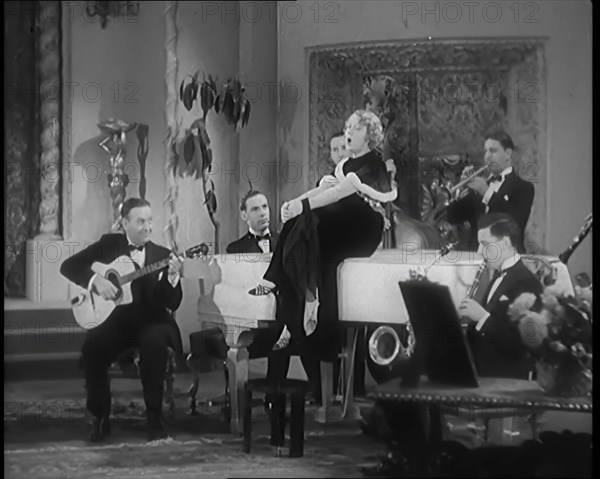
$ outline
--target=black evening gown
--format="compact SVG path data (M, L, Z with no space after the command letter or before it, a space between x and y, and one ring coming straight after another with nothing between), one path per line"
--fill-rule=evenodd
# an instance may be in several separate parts
M286 272L283 263L283 252L290 233L299 217L294 218L285 224L264 278L276 284L277 288L277 319L286 324L291 334L291 343L306 347L321 358L336 358L339 349L338 314L337 269L344 259L355 257L369 257L375 252L381 242L384 225L384 217L370 205L367 199L379 201L394 201L397 191L392 188L390 176L380 155L375 151L371 151L364 155L341 162L336 169L336 176L340 179L351 173L356 174L355 180L358 185L356 192L334 203L310 211L316 224L320 260L315 264L305 264L306 268L317 268L319 305L317 319L317 328L310 336L306 337L303 324L304 309L306 297L299 294L293 284L297 279L289 276Z

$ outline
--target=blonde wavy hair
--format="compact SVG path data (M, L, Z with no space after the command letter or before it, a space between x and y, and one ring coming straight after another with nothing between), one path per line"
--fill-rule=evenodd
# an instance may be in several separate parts
M379 149L382 147L384 138L382 124L379 118L372 112L360 109L354 112L348 119L345 124L344 130L348 129L348 123L353 116L357 116L359 121L359 125L366 127L367 144L371 150L375 149Z

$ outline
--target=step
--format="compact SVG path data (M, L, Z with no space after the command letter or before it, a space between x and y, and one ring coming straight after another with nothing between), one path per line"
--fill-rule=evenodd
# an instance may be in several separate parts
M4 315L4 329L33 328L56 327L75 327L80 328L76 322L72 310L63 303L58 305L52 304L36 303L26 302L19 303L20 308L7 308L5 304Z
M4 381L19 381L49 379L70 379L83 377L83 371L79 366L80 352L63 352L59 353L35 353L5 354L4 359Z
M80 364L81 352L34 353L5 354L4 359L4 381L16 381L39 380L84 378L84 372ZM135 377L131 370L122 370L116 364L109 369L110 378L128 378ZM200 372L205 373L217 370L216 374L220 375L223 369L209 360L202 360L199 365ZM189 368L180 358L177 362L176 375L190 374Z
M77 352L81 350L85 336L86 331L76 325L55 327L51 326L27 327L14 327L14 323L8 327L5 323L4 336L4 355L29 354L35 354Z

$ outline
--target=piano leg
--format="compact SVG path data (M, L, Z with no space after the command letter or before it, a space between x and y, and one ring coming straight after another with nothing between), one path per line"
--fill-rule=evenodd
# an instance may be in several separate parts
M344 386L346 387L342 393L344 395L343 400L344 407L342 413L344 419L350 419L357 420L361 417L359 408L354 404L354 367L356 347L357 343L359 330L355 327L348 327L347 332L347 338L344 346L342 355L344 364L343 373L346 379Z
M245 399L244 388L248 378L248 372L249 354L246 347L242 347L230 346L227 356L227 364L229 375L229 389L231 409L231 414L230 429L233 434L243 434L243 418Z

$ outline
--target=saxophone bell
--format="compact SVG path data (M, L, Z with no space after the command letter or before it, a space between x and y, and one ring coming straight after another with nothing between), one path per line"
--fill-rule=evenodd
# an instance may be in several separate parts
M390 371L401 366L401 362L410 358L414 352L416 341L410 322L405 325L392 326L384 325L379 325L369 331L367 335L367 347L369 354L367 361L372 374L378 375L380 371L380 367L387 367ZM423 269L417 268L411 268L409 271L409 279L419 281L428 281L427 273L431 267L437 263L458 245L459 241L453 243L449 243L443 246L438 252L435 259ZM388 374L381 377L389 378ZM405 340L400 340L402 335Z

